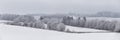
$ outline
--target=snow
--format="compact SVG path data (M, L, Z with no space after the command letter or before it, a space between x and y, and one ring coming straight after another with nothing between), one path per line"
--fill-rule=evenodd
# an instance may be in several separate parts
M108 32L110 31L102 30L92 29L88 28L76 27L70 26L66 26L66 30L69 29L70 31L81 32Z
M47 24L43 24L45 25L45 29L47 29Z
M20 26L16 26L12 25L2 24L2 22L6 22L8 21L0 20L0 40L120 40L120 33L116 33L103 30L91 29L87 28L75 27L66 25L66 30L69 29L70 31L81 32L94 32L92 33L69 33L54 31L47 30L32 28ZM45 26L46 27L47 27L46 23ZM101 33L97 33L97 32L101 32ZM102 33L103 31L105 33Z
M67 33L54 31L39 29L32 28L19 26L8 25L4 24L0 24L0 36L1 40L120 40L120 34L118 33L78 33L80 34L72 33Z
M87 28L78 27L66 25L66 27L65 31L70 30L68 31L80 32L110 32L105 30L100 30ZM47 29L47 24L45 24L45 28Z
M7 22L11 22L13 21L1 20L0 19L0 23Z

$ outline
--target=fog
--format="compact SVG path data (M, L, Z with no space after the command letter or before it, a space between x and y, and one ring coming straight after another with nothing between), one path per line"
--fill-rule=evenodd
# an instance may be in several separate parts
M15 13L22 14L26 14L30 13L28 14L33 13L45 13L49 14L60 13L70 13L68 12L76 13L87 14L91 14L101 11L108 11L119 12L120 10L119 6L120 8L120 0L0 0L0 14L7 13Z

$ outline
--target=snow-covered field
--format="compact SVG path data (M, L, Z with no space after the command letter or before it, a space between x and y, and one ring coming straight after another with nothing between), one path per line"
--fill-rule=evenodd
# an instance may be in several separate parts
M50 30L52 31L49 30L39 29L27 27L19 26L9 25L1 23L3 22L7 22L9 21L1 20L0 21L0 40L120 40L120 33L116 33L103 30L91 29L87 28L83 28L79 27L78 29L78 27L74 27L66 25L66 30L69 29L69 31L82 32L94 32L92 33L68 33L55 31ZM120 18L111 18L113 19L109 18L87 18L90 19L97 19L112 20L117 20L117 22Z
M17 26L2 24L0 24L0 40L120 40L120 34L118 33L79 33L80 34L72 33L67 33L54 31L39 29L31 28L27 27ZM80 29L84 31L85 30L87 29L85 27L84 29ZM90 32L90 30L93 31L90 29L88 29L89 31ZM68 27L70 27L69 25Z
M103 33L101 32L107 32L105 33L110 32L105 30L100 30L87 28L78 27L68 26L67 24L66 29L67 30L74 32L97 32L95 33L99 32Z

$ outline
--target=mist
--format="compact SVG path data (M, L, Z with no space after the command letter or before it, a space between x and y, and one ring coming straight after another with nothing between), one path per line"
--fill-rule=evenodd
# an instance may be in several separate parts
M39 13L43 13L50 14L61 13L65 14L63 13L73 13L88 14L93 14L100 11L109 11L116 12L120 12L120 7L119 9L120 5L120 0L0 0L0 14L6 13L17 14L24 14Z

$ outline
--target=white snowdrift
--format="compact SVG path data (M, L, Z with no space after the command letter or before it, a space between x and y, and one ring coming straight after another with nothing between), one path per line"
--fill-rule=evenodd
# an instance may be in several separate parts
M29 28L27 27L15 26L3 24L0 24L0 37L1 39L0 40L120 40L120 34L118 33L87 33L89 34L85 33L86 34L82 33L80 34L68 33L54 31L45 30L39 29Z

